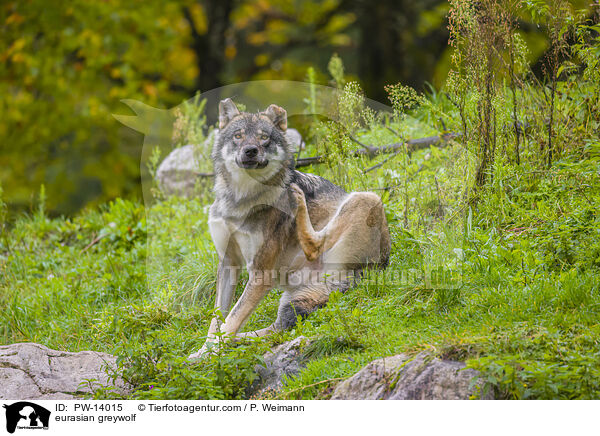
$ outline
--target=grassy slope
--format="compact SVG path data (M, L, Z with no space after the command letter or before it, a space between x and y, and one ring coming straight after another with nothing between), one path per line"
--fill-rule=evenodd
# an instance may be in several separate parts
M243 398L245 382L253 378L252 368L267 347L302 334L319 339L306 353L312 357L305 370L278 395L283 398L324 398L335 379L351 375L372 359L399 353L431 349L445 357L464 360L481 371L490 388L505 398L598 398L600 390L600 243L598 158L567 157L546 171L496 162L495 180L476 207L466 208L454 200L468 177L469 157L458 144L442 150L423 151L387 162L379 171L344 182L353 189L396 186L383 195L394 241L391 265L387 275L372 272L356 289L334 299L291 331L232 347L200 365L188 366L183 358L201 345L212 313L216 259L206 226L206 201L171 198L146 209L142 205L119 200L97 210L87 210L74 219L48 219L41 209L16 221L0 240L0 344L31 340L55 348L73 351L90 349L119 354L127 378L139 386L138 397L179 398ZM272 292L253 315L245 329L262 328L274 320L278 295ZM361 137L373 144L396 140L388 129L375 128ZM395 127L408 137L426 136L431 133L421 123ZM455 272L453 283L436 283L431 274L438 267ZM372 163L357 161L346 174L357 174ZM389 271L406 274L410 269L411 276L389 284ZM323 174L341 182L333 169ZM110 392L99 390L97 397L110 397Z

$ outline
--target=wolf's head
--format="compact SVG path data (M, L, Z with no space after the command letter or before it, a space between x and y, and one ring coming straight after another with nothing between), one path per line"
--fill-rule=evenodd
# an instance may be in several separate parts
M282 108L272 104L264 112L254 113L240 112L232 100L228 98L219 103L219 136L214 145L212 156L217 175L224 176L230 185L243 184L253 181L267 185L279 185L284 178L285 174L293 166L293 151L285 137L285 131L287 127L287 112Z

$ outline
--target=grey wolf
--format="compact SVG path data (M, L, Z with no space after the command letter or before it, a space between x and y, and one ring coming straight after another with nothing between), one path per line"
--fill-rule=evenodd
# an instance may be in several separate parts
M209 229L219 257L216 288L216 308L225 319L222 323L217 316L211 322L205 344L191 359L199 358L218 342L218 338L233 339L237 337L260 336L294 326L299 316L304 317L326 303L333 290L345 291L355 283L363 269L370 267L386 268L388 262L391 243L382 201L376 194L368 192L346 192L326 179L297 171L294 166L294 151L286 141L284 133L287 128L287 112L273 103L265 111L257 113L240 112L230 98L219 103L219 134L212 151L215 175L214 190L215 199L209 211ZM268 327L252 332L240 333L241 328L266 294L277 287L282 291L276 320ZM240 298L230 311L232 298L241 270L245 265L249 278Z

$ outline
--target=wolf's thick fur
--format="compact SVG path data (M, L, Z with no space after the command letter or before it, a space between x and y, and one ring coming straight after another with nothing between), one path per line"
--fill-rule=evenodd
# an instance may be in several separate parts
M293 151L283 135L287 125L287 111L273 104L262 113L241 113L229 98L219 104L220 133L212 152L215 172L215 200L210 209L208 225L220 259L217 274L216 307L226 319L222 324L215 318L211 323L205 345L189 358L198 358L217 340L215 334L220 330L226 338L253 335L260 336L276 330L289 328L295 324L298 315L305 316L325 304L332 290L347 290L359 277L360 271L368 266L387 267L390 250L390 238L382 202L376 194L365 192L346 193L343 189L318 176L302 173L294 169ZM238 334L240 329L265 295L274 287L282 291L277 318L271 326L258 331ZM233 294L243 265L248 269L249 279L240 298L229 312Z

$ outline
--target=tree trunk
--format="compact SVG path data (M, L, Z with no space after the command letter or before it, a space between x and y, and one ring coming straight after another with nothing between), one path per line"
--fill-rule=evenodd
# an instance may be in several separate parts
M190 10L186 7L183 8L183 13L190 26L192 37L192 43L191 47L194 51L196 56L199 73L196 82L197 90L204 92L217 88L223 85L220 79L220 73L224 70L225 56L225 44L226 32L229 26L230 20L230 14L233 8L234 0L209 0L200 2L206 14L207 20L207 29L206 33L199 33Z

